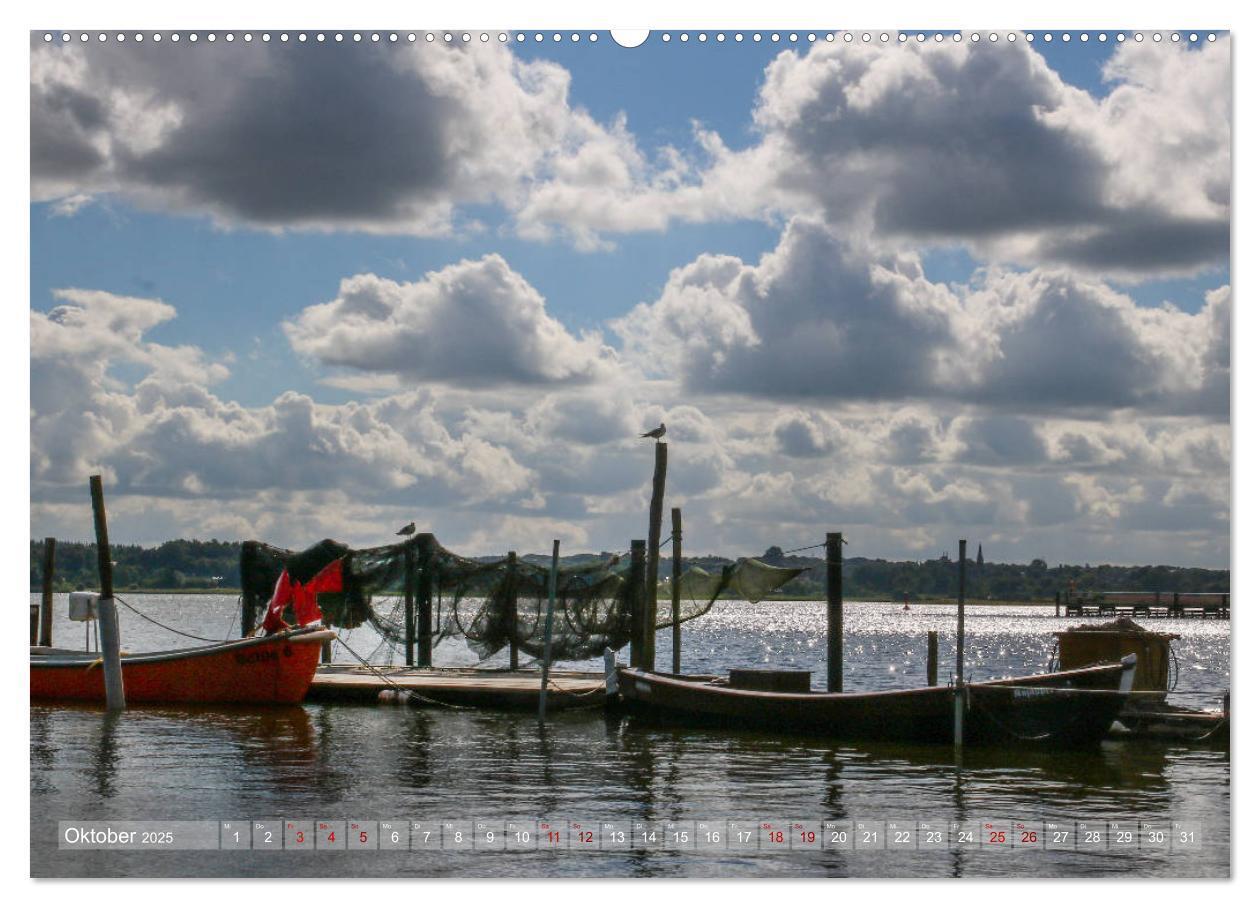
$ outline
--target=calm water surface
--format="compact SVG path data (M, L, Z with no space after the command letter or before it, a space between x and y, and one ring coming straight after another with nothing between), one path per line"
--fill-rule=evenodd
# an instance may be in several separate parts
M542 734L532 716L486 712L315 705L266 709L135 708L112 721L93 708L31 707L31 866L33 875L610 876L1228 876L1230 868L1229 754L1214 748L1146 742L1109 742L1096 752L1072 754L970 749L958 764L951 749L835 745L825 740L771 734L662 729L592 710L557 714ZM1175 820L1202 823L1203 849L1183 853L926 851L709 855L704 853L608 854L375 852L371 853L58 852L57 820L323 818L330 819L762 820ZM723 603L684 629L683 670L722 672L733 666L799 667L824 675L824 609L819 603ZM846 689L888 689L922 684L928 629L941 631L942 681L952 663L953 608L859 603L846 606ZM1040 607L977 607L968 611L967 673L974 679L1045 669L1054 649L1050 632L1071 624ZM1148 627L1180 633L1178 703L1212 707L1229 684L1229 623L1150 621ZM235 631L235 596L174 597L132 594L126 600L169 626L219 640ZM133 651L181 646L188 642L121 609L124 648ZM59 597L55 642L63 646L82 646L83 627L64 621L65 597ZM460 643L445 642L436 653L439 664L474 664L475 656ZM348 645L366 657L380 645L365 628L347 634ZM668 633L658 640L658 664L669 663Z

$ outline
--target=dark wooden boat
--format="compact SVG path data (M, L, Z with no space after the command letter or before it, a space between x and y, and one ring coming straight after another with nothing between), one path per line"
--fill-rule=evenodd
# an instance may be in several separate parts
M663 719L738 728L755 727L822 734L835 739L953 744L956 689L948 686L873 692L837 693L787 693L734 688L724 679L699 679L661 674L617 666L616 691L620 703L630 711ZM1130 654L1121 661L1054 673L965 684L964 742L968 744L1020 743L1047 746L1087 746L1099 743L1124 706L1135 674L1136 658Z
M251 637L210 645L166 651L123 655L121 662L127 703L235 703L294 704L304 699L317 667L322 645L337 635L330 629L308 625L268 636ZM40 647L30 647L30 695L32 700L72 700L105 702L102 662L100 654Z

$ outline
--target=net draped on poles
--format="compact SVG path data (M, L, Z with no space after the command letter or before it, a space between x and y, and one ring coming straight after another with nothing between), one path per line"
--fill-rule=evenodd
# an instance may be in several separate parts
M293 581L305 584L332 561L343 558L341 591L319 594L318 604L326 624L345 629L369 625L391 646L402 647L406 639L405 601L409 586L414 600L427 593L431 598L432 626L428 629L434 645L447 638L462 638L482 661L514 643L518 650L536 659L542 658L544 624L548 595L548 566L513 558L472 559L450 552L430 536L418 536L393 545L356 550L327 538L304 551L291 551L255 541L245 542L241 552L242 592L265 606L285 570ZM560 568L552 636L552 660L591 660L608 648L618 650L630 641L632 628L628 557L607 556ZM772 567L754 559L742 559L713 574L693 566L682 575L680 623L702 616L726 593L755 602L800 574L805 569ZM658 610L658 630L674 624L669 608ZM658 598L668 601L671 592L668 580L658 585ZM415 567L408 584L408 565Z

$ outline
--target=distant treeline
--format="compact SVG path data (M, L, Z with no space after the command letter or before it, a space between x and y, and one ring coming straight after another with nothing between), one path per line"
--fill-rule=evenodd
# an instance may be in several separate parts
M1072 581L1080 594L1092 591L1230 592L1230 571L1168 566L1050 565L1036 558L1027 564L968 561L968 599L1015 601L1052 600L1056 591L1065 591ZM113 544L114 584L119 590L240 589L240 542L175 540L153 547ZM843 559L844 594L846 599L916 600L949 599L957 595L957 563L946 556L928 561L891 561L858 557ZM98 584L95 544L58 542L56 550L56 590L95 589ZM825 596L825 573L822 558L787 555L777 546L757 557L773 565L805 567L810 570L783 588L779 597L813 599ZM31 589L40 589L43 540L31 540ZM684 564L715 572L733 560L716 556L686 558ZM576 554L562 559L563 564L576 564L611 555ZM661 577L669 576L669 557L661 560ZM524 556L526 560L546 563L546 556Z

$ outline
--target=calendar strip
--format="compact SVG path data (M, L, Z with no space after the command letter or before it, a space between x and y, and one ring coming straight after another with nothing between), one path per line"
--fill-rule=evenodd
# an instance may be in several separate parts
M999 819L964 821L896 819L794 820L669 820L587 821L542 819L520 820L411 820L290 819L286 820L133 821L62 821L57 825L60 850L155 850L342 851L432 851L477 853L530 852L726 852L780 854L795 852L810 854L873 851L889 852L962 850L1004 853L1039 851L1164 853L1199 850L1204 844L1199 822L1131 820L1076 820L1034 821Z

